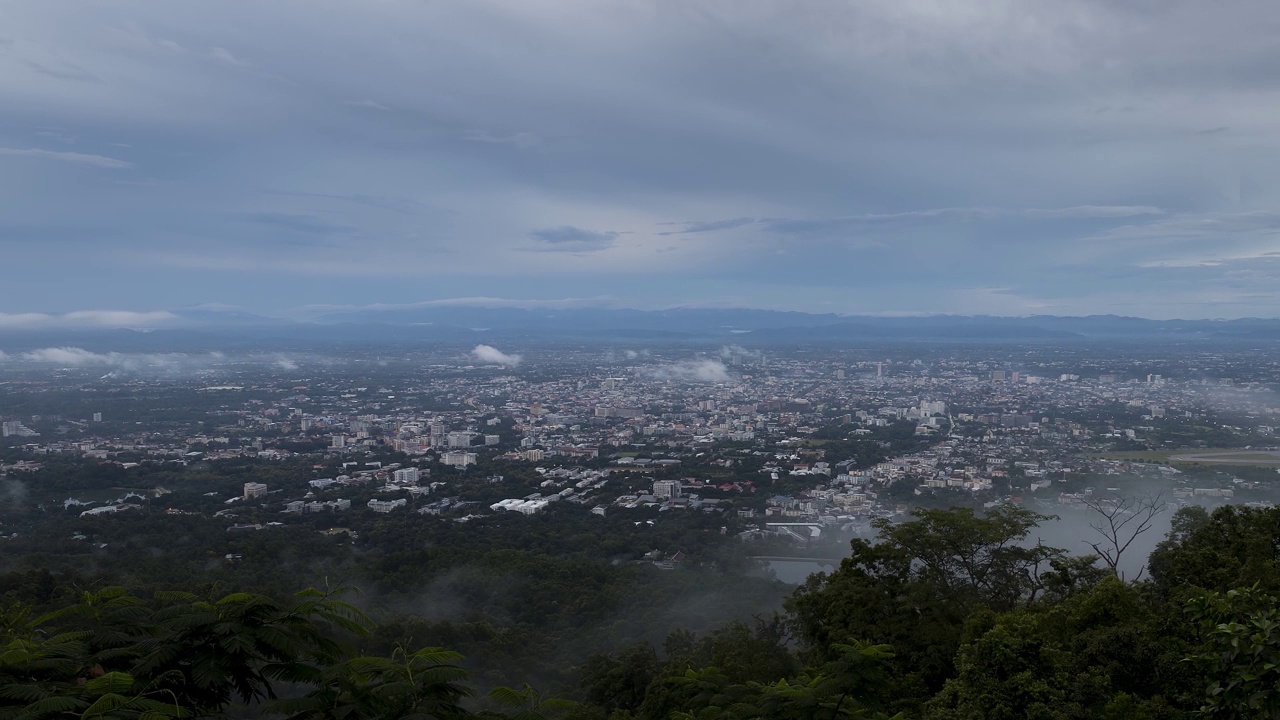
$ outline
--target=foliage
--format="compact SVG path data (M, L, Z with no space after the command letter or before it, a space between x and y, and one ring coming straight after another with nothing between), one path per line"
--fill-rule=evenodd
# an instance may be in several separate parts
M1009 719L1022 718L1065 719L1109 717L1123 707L1127 717L1167 717L1171 711L1171 699L1181 695L1179 645L1164 633L1158 617L1140 589L1111 578L1060 602L1041 603L992 617L970 629L974 636L959 649L956 674L927 705L930 720Z
M1255 587L1219 593L1209 593L1188 602L1187 611L1200 630L1203 645L1187 659L1203 669L1207 686L1204 705L1199 709L1202 716L1216 720L1272 719L1280 717L1280 607L1275 596L1263 593Z
M853 540L851 555L830 575L813 575L788 603L797 631L815 659L825 660L840 638L855 637L892 646L896 652L896 671L884 692L903 708L915 706L940 689L954 671L953 663L967 616L979 609L1007 611L1033 600L1047 586L1041 574L1065 554L1059 549L1021 544L1041 516L1017 507L1002 506L981 517L969 509L917 510L913 519L896 525L886 520L876 521L880 541Z

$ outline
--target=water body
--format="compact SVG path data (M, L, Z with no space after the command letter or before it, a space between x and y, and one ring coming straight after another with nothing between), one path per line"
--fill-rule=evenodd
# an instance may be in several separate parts
M1087 542L1101 540L1100 536L1089 524L1098 522L1098 517L1091 513L1076 509L1064 508L1041 512L1057 514L1057 518L1048 520L1033 528L1024 542L1025 545L1043 544L1064 549L1071 555L1083 555L1093 553ZM1145 576L1148 555L1169 531L1173 507L1154 518L1151 529L1135 540L1123 556L1120 568L1129 580ZM800 559L767 560L766 565L779 581L794 585L803 584L812 573L831 572L835 569L832 565ZM852 534L875 542L875 531L869 529Z
M835 568L829 565L824 565L817 562L801 560L772 560L767 562L767 568L772 571L777 579L782 582L794 585L804 584L809 575L820 572L829 572Z

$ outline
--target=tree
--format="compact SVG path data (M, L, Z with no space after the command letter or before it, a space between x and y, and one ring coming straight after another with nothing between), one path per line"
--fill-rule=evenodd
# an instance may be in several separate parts
M1156 586L1167 596L1187 599L1199 590L1223 592L1256 584L1264 592L1280 592L1280 508L1255 509L1236 506L1223 506L1207 516L1202 509L1184 508L1175 513L1171 533L1153 552L1149 563Z
M666 702L655 704L647 703L645 717L685 720L838 720L844 718L862 718L868 720L890 720L880 709L877 698L884 680L886 663L893 655L888 647L864 643L842 644L831 647L834 659L817 668L806 669L793 679L782 679L772 682L733 683L716 668L689 669L683 675L663 681L669 693L657 695Z
M1234 590L1223 593L1208 593L1187 602L1187 612L1201 630L1202 647L1187 658L1205 671L1206 688L1200 714L1212 720L1274 720L1280 717L1280 606L1276 597L1262 592L1256 587Z
M875 521L881 537L874 543L859 539L852 542L852 553L834 573L813 575L786 604L792 621L812 661L832 660L831 649L850 636L894 647L896 672L883 689L886 698L892 697L899 710L914 707L940 688L954 672L954 659L967 618L977 609L1008 611L1025 605L1044 591L1051 562L1065 557L1063 550L1026 542L1031 529L1045 517L1015 506L1001 506L980 517L968 508L916 510L912 520L895 524L887 520Z
M1095 552L1118 577L1125 580L1125 573L1120 567L1123 555L1137 538L1151 529L1155 518L1168 508L1162 494L1152 496L1142 495L1105 498L1090 496L1083 501L1084 506L1099 516L1097 520L1089 524L1102 539L1098 541L1086 541ZM1146 568L1143 564L1134 577L1135 581L1141 578Z
M457 664L462 655L439 648L425 648L415 651L398 648L391 657L356 657L332 665L322 670L314 681L315 689L301 697L278 700L268 706L274 712L285 714L288 720L378 720L384 718L451 718L466 715L460 702L472 692L460 684L469 674Z
M633 646L615 655L603 654L592 656L583 666L580 683L588 700L593 704L611 711L620 709L635 713L644 700L647 689L659 675L660 664L654 648L646 643Z
M1091 718L1155 718L1176 715L1178 699L1189 689L1182 660L1185 645L1165 631L1158 610L1148 603L1143 589L1112 577L1064 600L1038 604L996 616L976 617L971 622L972 637L958 650L956 674L928 704L928 720L1019 720L1023 718L1073 720Z

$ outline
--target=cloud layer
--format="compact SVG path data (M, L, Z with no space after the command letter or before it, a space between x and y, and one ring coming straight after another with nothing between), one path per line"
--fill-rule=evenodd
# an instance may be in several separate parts
M690 383L725 383L733 380L726 366L720 361L708 359L693 360L641 369L641 375L654 380Z
M135 312L125 311L95 310L93 311L76 311L63 314L33 313L8 313L0 312L0 329L30 329L35 330L65 328L153 328L176 324L179 320L177 316L167 311Z
M506 354L496 348L485 344L481 344L476 346L470 353L471 357L480 363L499 365L513 368L519 365L522 361L522 356L518 354Z
M196 355L177 353L149 354L145 353L94 352L78 347L49 347L7 356L0 352L0 360L8 359L31 363L47 364L62 368L106 368L113 372L130 374L152 372L171 374L184 373L206 368L225 359L221 353L207 353Z
M1127 313L1157 317L1280 316L1280 236L1272 209L1280 198L1280 24L1271 2L1194 3L1004 0L971 5L895 0L785 2L610 0L340 3L301 0L84 3L48 0L9 7L0 39L0 88L7 112L0 133L0 247L7 273L0 325L150 327L166 318L69 319L68 312L104 304L135 310L227 302L265 313L303 305L400 305L447 297L610 298L625 306L732 305L843 312Z

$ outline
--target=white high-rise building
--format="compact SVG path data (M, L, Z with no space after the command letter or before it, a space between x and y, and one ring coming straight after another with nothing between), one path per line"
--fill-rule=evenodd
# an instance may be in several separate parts
M652 492L655 497L669 499L682 497L682 483L677 480L658 480L653 483Z
M393 474L394 483L404 485L414 485L418 484L420 476L419 469L414 467L395 470Z

